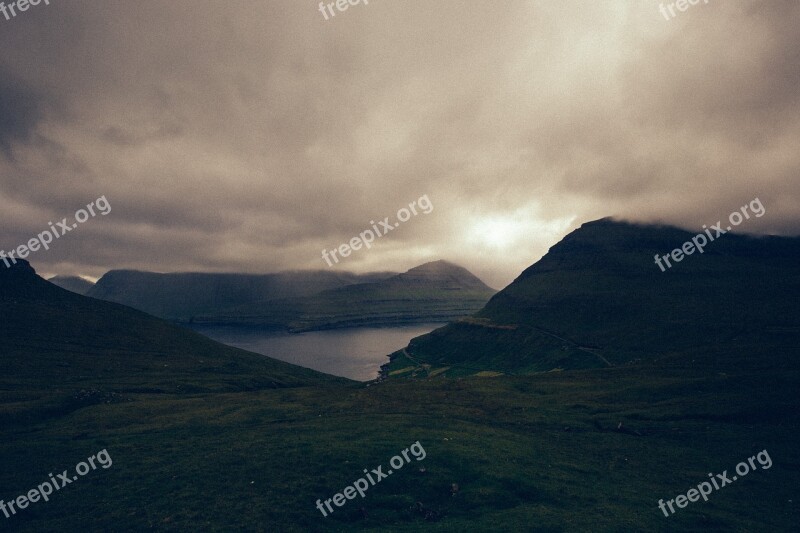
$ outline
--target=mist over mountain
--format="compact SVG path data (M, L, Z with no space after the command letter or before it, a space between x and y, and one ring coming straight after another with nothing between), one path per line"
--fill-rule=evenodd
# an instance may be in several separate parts
M48 281L62 288L81 295L85 295L93 288L95 284L78 276L55 276L47 279Z
M229 273L159 273L128 270L113 270L104 275L87 294L91 297L123 304L166 319L186 320L203 313L212 313L236 306L259 301L311 295L324 290L360 283L376 282L394 275L391 271L362 274L324 270L314 271L291 271L260 275Z
M311 296L260 302L236 307L215 315L202 315L194 318L193 323L199 325L223 325L254 326L294 331L302 331L363 326L386 326L415 323L444 322L468 315L480 309L496 291L489 287L463 267L444 261L433 261L380 281L369 283L361 283L323 291Z
M440 260L426 263L411 269L406 272L384 280L380 286L430 287L443 290L470 291L495 291L465 268L447 261Z
M669 354L733 346L740 351L744 346L763 347L800 333L800 238L761 237L727 234L707 245L703 254L693 253L663 273L654 261L655 254L665 255L696 235L673 227L640 225L605 219L587 223L555 245L541 260L524 271L513 283L498 293L477 313L412 341L406 351L416 360L440 369L447 367L450 374L484 371L519 373L616 366L662 357ZM388 371L415 366L402 352L396 353Z

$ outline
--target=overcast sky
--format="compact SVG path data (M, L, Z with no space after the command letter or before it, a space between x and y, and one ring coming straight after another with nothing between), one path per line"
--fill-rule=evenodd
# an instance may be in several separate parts
M746 233L800 234L800 2L793 0L742 1L703 0L667 21L656 1L430 1L370 0L326 20L313 0L50 0L0 23L0 249L10 251L103 194L113 212L92 219L28 258L39 273L99 276L112 267L167 271L272 271L295 268L327 269L320 250L337 247L425 194L434 206L333 267L345 270L404 270L429 260L448 258L500 289L579 224L606 216L670 223L693 229L718 220L758 196L768 212L739 226Z

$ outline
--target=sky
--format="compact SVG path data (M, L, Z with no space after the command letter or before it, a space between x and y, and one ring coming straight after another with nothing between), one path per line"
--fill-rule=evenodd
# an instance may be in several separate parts
M289 269L403 270L442 258L463 265L494 288L502 288L564 236L586 222L609 216L632 221L666 223L699 230L758 198L767 211L736 229L750 234L800 234L800 1L702 0L682 11L658 1L512 0L498 2L369 0L325 16L311 0L69 0L50 0L0 22L0 250L10 251L25 243L102 196L111 208L107 215L97 214L27 257L40 274L74 274L97 278L110 269L263 273ZM337 248L388 217L426 195L432 206L329 267L320 251Z

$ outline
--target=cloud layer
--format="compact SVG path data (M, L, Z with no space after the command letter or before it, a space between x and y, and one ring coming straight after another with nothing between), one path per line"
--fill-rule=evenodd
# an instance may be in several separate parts
M320 250L336 247L426 193L435 207L432 214L411 219L371 248L355 253L335 268L401 270L441 257L466 266L494 286L502 287L573 228L588 220L609 216L695 228L717 220L758 196L768 212L741 229L757 233L800 233L800 91L800 4L791 0L700 3L666 21L657 2L514 1L492 2L370 0L326 21L313 1L268 0L138 2L73 0L30 9L0 26L0 248L10 250L103 194L112 203L113 213L81 226L47 251L29 257L40 272L99 276L110 268L263 272L292 268L327 268Z

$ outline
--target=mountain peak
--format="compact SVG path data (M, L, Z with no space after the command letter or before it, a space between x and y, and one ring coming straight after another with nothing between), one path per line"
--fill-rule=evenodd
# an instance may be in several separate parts
M35 276L36 272L27 260L20 259L16 259L16 264L10 260L5 260L9 263L7 265L5 261L0 261L0 278L6 279L10 277L25 276Z
M15 264L10 261L8 266L2 261L0 261L0 296L27 297L31 296L42 297L46 296L54 298L58 298L57 293L63 292L38 276L36 272L28 261L17 259Z
M427 282L433 282L451 284L453 288L487 290L492 291L492 289L485 284L473 274L465 268L450 262L442 260L438 260L423 264L413 268L402 274L395 276L394 280L401 282L410 282L414 283Z
M448 325L444 330L414 339L410 350L416 360L444 368L455 364L492 372L522 373L618 366L638 361L655 361L666 354L689 353L701 347L716 350L726 341L732 349L742 349L743 338L760 346L776 332L796 332L800 326L796 294L800 286L796 273L800 254L800 237L756 237L731 233L709 243L702 254L692 254L668 271L661 270L654 261L655 255L669 253L697 234L677 227L604 219L584 224L553 246L547 254L491 299L483 309L470 318ZM412 360L397 356L387 371L401 370Z
M458 270L464 270L463 268L451 262L444 260L437 260L422 264L409 270L409 271L435 271Z

